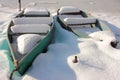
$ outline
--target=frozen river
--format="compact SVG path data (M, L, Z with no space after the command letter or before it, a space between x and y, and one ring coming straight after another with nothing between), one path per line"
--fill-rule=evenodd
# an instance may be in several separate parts
M22 2L23 9L24 8L30 6L40 6L49 8L56 9L62 6L74 6L78 7L83 10L90 12L101 12L110 13L118 15L120 15L120 0L74 0L76 1L72 0L21 0ZM0 0L1 5L6 6L13 7L11 8L16 8L18 4L17 1L19 0L12 0L9 2L8 2L9 0Z

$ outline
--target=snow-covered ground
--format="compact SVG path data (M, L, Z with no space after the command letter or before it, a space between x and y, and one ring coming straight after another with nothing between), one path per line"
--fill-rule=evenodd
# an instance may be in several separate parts
M79 38L75 35L72 33L67 31L60 27L59 23L58 23L55 18L55 32L53 42L55 42L50 45L49 45L47 53L41 54L36 58L31 67L24 76L19 79L22 80L119 80L120 78L120 43L117 47L117 49L112 47L108 44L110 40L114 40L115 38L116 37L119 42L120 40L120 15L111 14L102 12L91 12L91 15L104 21L111 29L114 32L115 36L115 37L110 33L108 32L100 32L101 34L98 33L94 34L90 34L94 37L89 39ZM5 34L7 27L8 20L17 12L17 8L9 8L5 5L3 4L8 2L5 0L4 1L5 2L0 4L0 74L0 80L7 80L8 72L7 74L8 69L8 65L7 60L5 53L7 53L8 45L7 47L5 43L4 44L2 43L6 40L6 36ZM57 9L55 7L50 7L49 9L53 14L56 10ZM74 57L76 56L78 57L78 61L77 63L73 63ZM35 2L31 2L30 1L29 6L35 6L36 4ZM94 38L100 38L104 39L103 42L102 42ZM54 0L50 2L53 5L57 3L58 3L58 1L54 2ZM91 0L91 4L95 4L95 2ZM44 1L40 3L47 3L47 1ZM13 1L11 1L11 4L16 3ZM3 1L3 0L1 0L0 1L0 2Z

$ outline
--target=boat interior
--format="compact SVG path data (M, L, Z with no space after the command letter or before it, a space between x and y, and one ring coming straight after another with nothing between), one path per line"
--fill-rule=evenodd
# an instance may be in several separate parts
M63 25L62 26L71 28L73 30L71 31L79 32L77 31L82 32L88 34L89 34L96 31L100 31L101 29L100 24L99 26L99 21L95 18L91 17L87 17L86 13L85 13L79 9L75 7L71 7L67 6L68 7L62 7L59 9L58 10L57 14L58 12L58 18L59 22Z
M43 8L41 9L31 8L27 8L24 10L14 18L11 22L9 26L8 33L9 40L11 48L11 50L15 57L15 59L19 61L27 54L33 49L34 49L35 46L40 43L41 40L44 39L44 38L50 30L52 25L53 21L48 10Z

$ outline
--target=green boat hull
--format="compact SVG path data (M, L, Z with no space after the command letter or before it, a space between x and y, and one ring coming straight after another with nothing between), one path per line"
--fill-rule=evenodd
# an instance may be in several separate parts
M63 28L71 32L72 32L79 37L85 38L89 38L89 36L85 33L75 30L69 27L62 19L58 13L57 15L57 19L61 26ZM111 29L103 22L97 19L96 20L96 26L102 31L111 31ZM82 11L81 10L81 14L84 18L88 18L93 16L88 15L86 12Z
M41 40L33 49L34 50L32 50L26 55L18 62L18 68L13 74L12 78L19 77L21 77L29 68L36 57L40 54L45 52L46 50L47 52L47 48L50 43L51 43L54 32L54 23L51 27L51 28L50 32L48 32L44 39ZM9 39L9 34L7 33L7 38L6 43L8 43L9 49L8 51L10 52L6 53L7 57L8 57L9 67L9 77L10 75L13 71L13 70L17 69L16 68L14 64L14 60L13 60L15 57L14 53L15 54L12 50L11 45ZM10 31L6 31L8 32Z

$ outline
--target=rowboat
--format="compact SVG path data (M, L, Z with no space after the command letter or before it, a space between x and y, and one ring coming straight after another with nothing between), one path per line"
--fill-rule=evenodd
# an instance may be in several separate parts
M57 12L57 19L61 26L65 29L73 33L79 37L82 38L90 38L89 34L99 31L111 31L109 27L102 21L91 16L85 12L81 10L78 8L71 6L66 6L59 8ZM115 40L116 41L111 41L111 45L114 47L116 47L118 42Z
M81 37L89 37L87 36L89 34L96 31L101 31L110 30L110 28L101 21L91 16L87 15L87 13L83 11L78 8L70 6L66 6L64 7L60 7L62 8L58 9L57 14L57 18L58 22L62 25L61 26L67 30L71 31L72 32L78 36ZM84 34L84 35L81 35L81 33L85 33ZM85 34L87 34L86 36Z
M50 43L51 43L53 35L54 29L53 19L52 18L49 11L47 9L41 8L26 8L17 15L10 21L7 32L7 39L9 46L10 50L9 48L10 53L8 53L9 65L10 66L9 69L10 76L9 77L10 79L14 79L14 77L18 76L22 76L29 68L34 60L39 54L44 52L47 51L47 48Z

